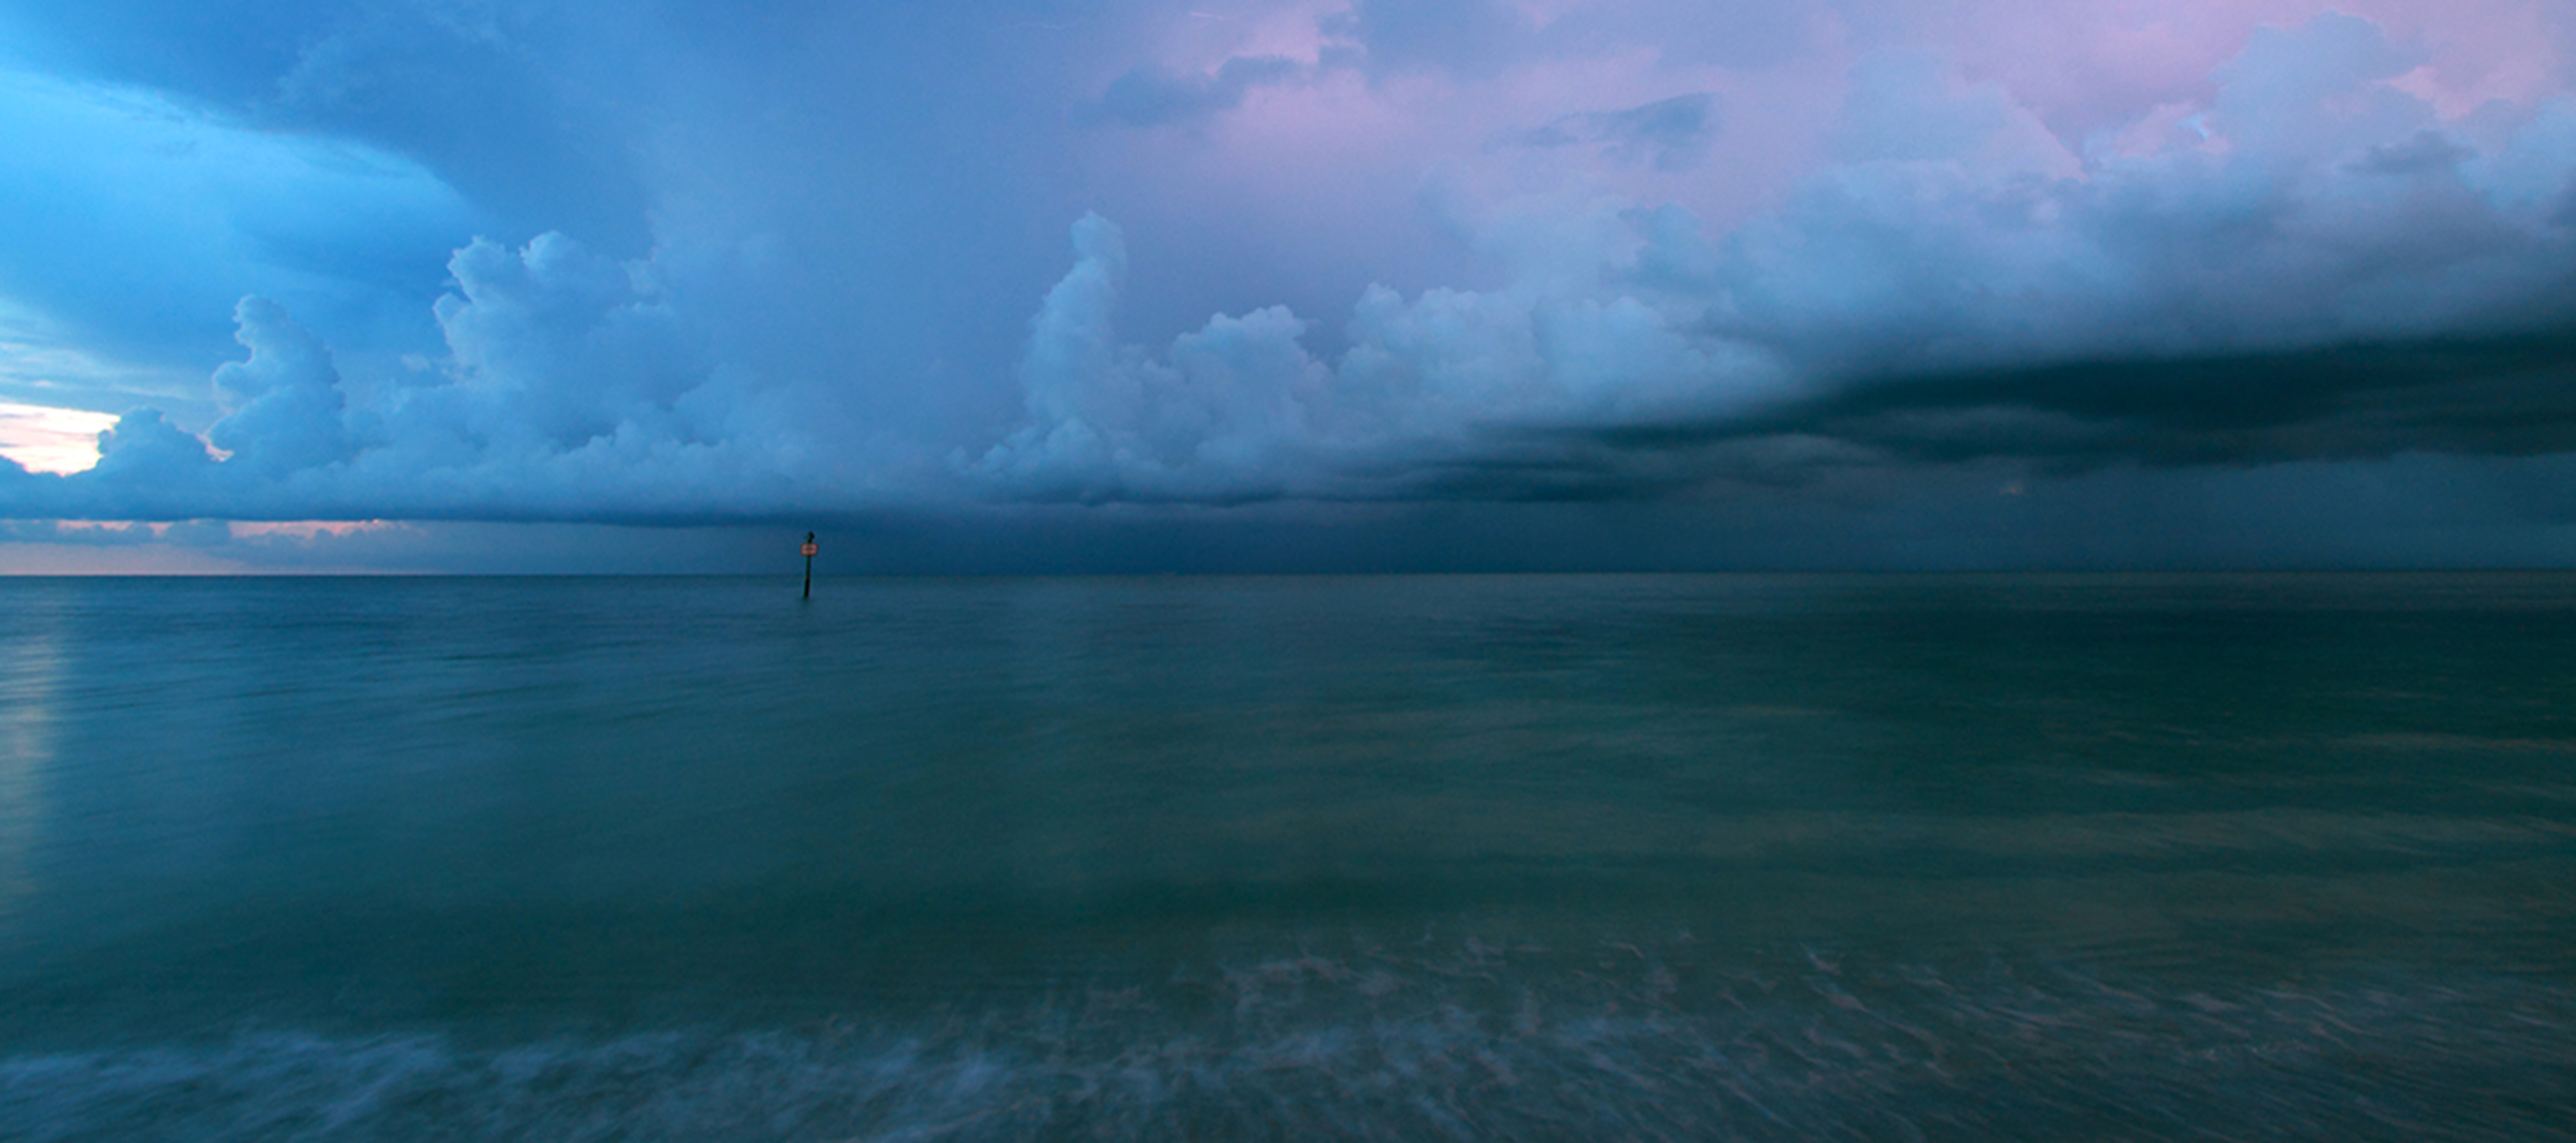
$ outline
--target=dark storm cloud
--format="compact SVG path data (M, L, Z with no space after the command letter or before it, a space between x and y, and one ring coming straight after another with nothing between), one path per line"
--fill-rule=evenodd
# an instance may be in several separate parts
M361 140L419 162L496 214L533 229L568 228L623 250L643 247L647 194L633 153L620 142L619 109L586 81L589 6L411 0L247 2L243 0L104 0L44 7L14 16L38 56L72 73L165 91L261 128L328 133Z
M1758 491L1788 506L2009 469L2112 488L2117 473L2425 456L2514 457L2572 450L2569 328L2576 328L2576 99L2561 93L2463 111L2429 95L2411 42L2351 16L2256 32L2190 96L2078 138L2052 129L2032 99L1920 44L1825 52L1823 8L1764 18L1695 6L1367 0L1346 10L1085 4L662 6L646 21L588 9L394 3L241 11L240 52L165 53L157 12L195 41L209 15L153 7L25 17L65 42L97 32L84 72L180 96L23 78L16 113L62 142L0 177L21 226L0 244L0 287L49 311L129 318L134 338L232 313L238 349L201 358L201 408L134 409L103 440L97 469L64 478L0 465L0 516L184 519L380 518L681 524L957 514L1249 511L1261 505L1679 502ZM133 197L82 222L78 206L118 187ZM1418 229L1447 244L1435 258L1391 240ZM1751 169L1767 190L1713 195Z
M119 361L202 363L205 338L220 340L234 305L245 292L273 292L311 315L369 332L418 322L420 292L437 288L436 264L479 220L474 208L431 171L397 154L351 142L272 131L161 97L16 75L0 75L0 122L17 150L0 172L0 209L16 222L0 229L0 296L73 333L82 349Z
M1878 386L1814 410L1814 423L1867 441L1867 424L1904 413L1997 409L2056 414L2098 430L2100 436L2080 442L1998 436L1936 444L1954 456L2017 455L2075 464L2130 458L2160 464L2261 464L2288 460L2374 458L2414 449L2473 455L2521 455L2576 450L2576 331L2501 337L2355 345L2235 357L2078 363L1999 374Z
M1688 474L1711 473L1736 481L1810 481L1820 470L2008 460L2031 462L2042 471L2069 474L2123 464L2246 467L2296 461L2384 459L2411 451L2485 457L2576 452L2576 334L2547 334L2364 345L2223 357L2071 363L2016 370L1882 381L1750 416L1535 435L1525 448L1596 449L1586 471L1597 479L1592 496L1657 495L1691 485Z
M1781 208L1714 242L1679 208L1507 221L1497 244L1525 258L1522 281L1501 290L1371 291L1354 310L1338 361L1309 350L1306 320L1277 309L1218 319L1159 354L1120 345L1114 322L1127 256L1115 229L1095 220L1076 242L1081 261L1043 308L1022 374L1032 420L972 467L1018 496L1098 501L1390 498L1595 499L1689 494L1708 486L1793 484L1823 471L2010 459L2065 473L2120 463L2246 465L2400 454L2520 455L2571 449L2569 328L2576 328L2576 238L2554 215L2576 166L2565 140L2576 101L2554 101L2480 149L2456 141L2425 102L2376 84L2406 62L2370 24L2337 17L2256 38L2207 112L2140 151L2078 158L1993 89L1956 85L1911 53L1865 59L1837 138L1848 160L1807 180ZM1689 104L1563 119L1516 141L1543 147L1691 125Z

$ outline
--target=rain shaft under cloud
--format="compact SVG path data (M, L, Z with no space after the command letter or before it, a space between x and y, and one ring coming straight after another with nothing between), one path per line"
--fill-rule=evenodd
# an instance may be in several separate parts
M1013 503L1492 502L1754 498L1823 482L1854 490L1969 465L2006 465L2042 481L2124 466L2229 468L2430 454L2508 458L2576 449L2576 115L2562 15L2544 5L2495 5L2539 32L2514 46L2453 38L2402 5L2365 17L2282 8L2268 24L2182 4L2137 37L2168 36L2164 71L2137 65L2092 90L1917 31L1908 13L1816 8L1750 23L1732 53L1677 34L1720 15L1696 6L1371 3L1001 12L791 13L693 45L681 10L655 35L613 43L595 12L442 29L475 45L402 66L490 70L586 141L514 191L474 145L429 142L434 109L399 101L363 114L315 94L323 65L357 69L336 92L404 88L337 32L293 55L294 84L271 88L118 58L86 65L120 83L192 84L210 125L269 117L399 155L506 241L457 235L444 289L403 322L350 316L401 275L278 276L234 310L243 359L220 364L201 398L125 412L87 473L0 472L0 517L125 519L393 518L701 523L960 511ZM923 83L924 117L886 114L877 81L826 78L788 30L831 44L871 29L910 35L883 62ZM577 231L622 232L546 196L548 179L645 185L652 243L594 251ZM94 334L94 353L139 355L78 296L20 286L21 301ZM1058 93L1052 118L964 92L967 77L1008 72L1012 94ZM619 53L669 66L659 88L617 96ZM672 117L641 146L617 99L660 100ZM833 106L854 108L842 153L815 136ZM1052 63L1013 70L1052 34ZM548 64L546 35L580 46Z

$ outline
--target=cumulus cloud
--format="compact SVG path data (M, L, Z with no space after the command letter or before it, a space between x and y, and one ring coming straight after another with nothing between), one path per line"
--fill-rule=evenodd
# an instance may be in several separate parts
M1137 333L1123 325L1158 271L1101 215L1073 226L1073 261L1026 322L1015 371L879 368L897 356L766 355L808 372L783 378L744 365L750 334L777 328L743 316L775 299L818 327L855 295L895 312L965 273L834 267L873 285L836 292L820 270L750 304L711 286L797 254L792 234L719 243L694 230L652 257L620 260L550 232L518 248L477 239L448 258L449 292L428 309L438 347L412 371L358 370L266 293L234 310L245 358L215 370L206 433L144 408L102 435L98 468L66 477L0 466L0 516L728 520L948 501L1152 502L1644 499L2002 461L2066 474L2131 464L2241 466L2438 451L2486 457L2576 450L2576 338L2576 97L2451 109L2420 91L2425 54L2367 20L2329 16L2256 34L2196 92L2101 131L2071 136L2006 82L1967 75L1952 53L1907 46L1853 55L1811 169L1764 211L1719 225L1684 204L1634 194L1633 167L1672 186L1730 177L1715 140L1769 126L1743 101L1687 71L1621 98L1517 96L1449 153L1525 164L1526 182L1421 174L1425 200L1478 261L1447 280L1402 265L1327 311L1266 303L1259 268L1238 273L1228 311ZM1529 5L1373 0L1308 24L1366 48L1370 74L1227 42L1207 70L1126 69L1092 112L1134 126L1256 116L1275 100L1359 101L1380 117L1456 90L1421 78L1432 69L1505 97L1513 67L1635 48L1579 4L1542 21ZM1303 104L1239 127L1246 138L1337 141L1343 120L1297 120ZM902 386L957 393L933 415L875 395ZM1099 131L1148 148L1192 132ZM1422 136L1372 136L1390 154ZM1023 307L1052 268L1016 286Z
M276 302L253 295L236 306L237 339L251 352L248 360L224 364L213 373L214 388L230 412L208 433L208 443L229 453L226 461L246 476L270 479L347 460L358 450L359 440L345 422L346 406L337 370L323 341L298 324Z
M976 460L969 470L1011 496L1089 500L1249 500L1287 497L1375 498L1431 491L1452 469L1529 469L1534 486L1554 482L1549 466L1508 439L1530 425L1610 424L1685 408L1702 414L1761 398L1779 380L1757 353L1727 340L1691 335L1667 310L1630 295L1607 298L1432 289L1410 299L1378 286L1361 298L1345 331L1351 345L1336 365L1317 360L1303 344L1311 325L1281 306L1216 317L1157 352L1119 341L1114 320L1127 265L1124 238L1113 224L1091 215L1073 230L1078 262L1048 296L1035 321L1021 375L1030 421Z
M518 438L513 446L576 448L635 424L665 436L690 437L699 427L679 409L680 400L706 380L709 365L659 294L648 263L621 263L598 255L560 234L549 232L516 252L482 239L457 252L448 265L458 291L440 297L434 309L452 356L458 394L472 397L465 419L475 431Z
M2266 32L2229 68L2201 128L2146 155L2090 155L2073 176L2054 178L1939 160L1874 161L1834 170L1812 182L1787 209L1732 236L1708 285L1723 303L1721 325L1783 349L1832 390L1808 407L1806 430L1907 411L1990 409L2073 418L2106 454L2252 462L2308 455L2381 454L2409 448L2515 451L2575 445L2547 425L2570 360L2561 331L2576 305L2569 230L2548 208L2576 172L2576 155L2554 138L2567 103L2553 100L2492 150L2477 153L2443 130L2427 103L2380 83L2407 63L2368 23L2328 16L2295 31ZM2511 429L2491 423L2498 406L2528 399L2536 419Z
M201 439L172 425L158 409L141 409L122 416L115 426L99 435L99 463L85 473L55 478L58 483L92 495L66 495L71 510L11 512L21 517L99 515L107 518L173 516L186 514L153 510L156 498L184 496L201 487L215 463ZM82 510L92 506L111 509L96 514ZM21 488L34 491L32 481Z
M2017 458L2069 469L2122 461L2245 464L2429 450L2508 455L2574 449L2576 254L2564 210L2576 161L2559 96L2489 149L2468 145L2426 100L2390 85L2416 58L2367 21L2328 15L2293 30L2264 30L2219 74L2211 103L2149 149L2076 153L1994 87L1959 83L1922 53L1881 53L1858 65L1836 164L1811 177L1781 209L1713 241L1685 210L1553 205L1486 218L1487 236L1516 263L1516 284L1495 291L1370 289L1349 318L1341 360L1319 362L1303 346L1309 323L1277 309L1218 318L1159 353L1117 344L1110 321L1125 260L1114 231L1094 218L1077 231L1082 261L1047 300L1022 374L1032 419L976 465L1016 494L1089 498L1654 495L1715 481L1788 479L1817 466ZM1662 111L1562 120L1521 143L1564 144Z
M1324 373L1299 342L1308 325L1277 306L1238 317L1221 316L1174 341L1168 353L1157 357L1118 342L1114 320L1128 267L1124 236L1111 222L1091 214L1073 228L1076 264L1050 292L1034 321L1020 376L1031 422L976 460L972 470L1034 497L1082 499L1183 499L1275 496L1310 465L1290 453L1310 444L1304 409L1321 396Z
M816 490L799 491L793 477L807 448L771 389L708 361L691 331L659 298L650 263L609 260L560 235L548 233L515 251L481 239L457 251L448 266L457 288L434 306L449 354L430 382L383 388L374 402L353 406L328 346L269 298L246 297L236 309L237 337L250 356L215 369L212 386L224 413L201 438L176 426L158 409L137 409L100 436L97 466L68 476L0 468L0 517L129 519L478 518L589 518L686 519L747 516L811 506Z

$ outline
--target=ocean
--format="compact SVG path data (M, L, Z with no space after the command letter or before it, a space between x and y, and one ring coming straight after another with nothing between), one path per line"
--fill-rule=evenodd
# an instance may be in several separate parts
M0 579L0 1137L12 1140L1743 1139L2576 1139L2576 574L2411 574L877 579L714 578Z

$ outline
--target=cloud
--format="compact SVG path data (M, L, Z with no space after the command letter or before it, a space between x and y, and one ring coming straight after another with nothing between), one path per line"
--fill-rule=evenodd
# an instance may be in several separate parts
M606 518L680 519L743 516L810 508L820 490L794 488L800 457L812 453L773 390L706 360L692 331L661 302L650 263L610 260L552 233L514 251L480 239L456 252L448 265L457 287L434 307L449 352L440 376L382 390L370 404L353 405L328 346L269 298L246 297L236 309L237 337L250 356L216 369L212 386L225 412L200 439L152 408L128 413L99 438L99 463L89 471L57 476L0 466L0 517L105 519ZM852 504L849 488L833 488L835 503Z
M1498 0L1358 0L1346 11L1320 20L1324 32L1362 44L1368 67L1382 74L1434 67L1470 76L1491 74L1530 52L1536 28L1518 5Z
M1732 68L1767 68L1780 66L1814 44L1824 14L1815 8L1793 4L1709 4L1693 0L1629 0L1553 6L1553 15L1537 36L1554 55L1569 56L1649 49L1667 66L1719 65Z
M1253 88L1286 81L1306 73L1308 69L1294 60L1277 56L1237 56L1226 59L1212 74L1182 74L1151 66L1140 66L1121 75L1106 89L1096 109L1100 117L1133 126L1148 127L1184 122L1238 107Z
M1609 452L1742 454L1754 443L1792 437L1841 442L1850 449L1842 462L1953 464L1992 457L2034 462L2045 471L2070 474L2118 464L2247 466L2301 460L2383 459L2413 451L2506 457L2576 450L2576 337L2530 334L2184 358L2111 360L1931 376L1846 390L1780 407L1757 418L1621 426L1578 434Z
M1792 4L1710 4L1697 0L1577 0L1571 3L1526 4L1505 0L1360 0L1317 21L1321 33L1346 46L1360 67L1379 79L1431 72L1469 81L1488 81L1530 65L1589 58L1648 55L1665 67L1678 69L1711 66L1750 69L1778 66L1814 45L1830 16L1821 7Z
M1635 40L1582 23L1604 9L1390 1L1358 4L1320 29L1365 47L1371 72L1228 39L1195 71L1102 65L1060 83L1104 97L1047 111L1143 126L1217 121L1206 131L1087 131L1087 184L983 136L951 103L914 120L872 119L847 148L806 145L805 120L745 92L675 129L652 253L622 258L548 230L526 243L443 240L448 292L408 317L427 333L401 369L365 325L333 317L333 290L235 289L239 360L215 368L204 419L174 403L129 413L103 438L98 468L67 477L0 466L0 516L175 519L395 518L700 522L1009 504L1651 500L1868 486L1997 464L2056 474L2334 462L2427 452L2508 457L2576 450L2567 329L2576 312L2576 97L2452 112L2420 91L2425 54L2373 23L2339 15L2256 33L2195 92L2099 133L2067 134L2004 79L1970 77L1954 53L1911 45L1855 52L1815 104L1777 113L1696 57L1634 61ZM1397 181L1464 254L1415 262L1269 226L1271 197L1320 218L1362 195L1333 181L1356 154L1370 195ZM1097 214L1074 225L1072 266L1035 264L1035 210L1169 176L1158 160L1205 163L1204 217L1150 208L1131 237ZM1740 219L1638 192L1730 179L1734 146L1813 114L1811 170ZM1380 282L1282 306L1277 265L1205 257L1248 231ZM345 177L372 180L390 218L454 220L450 185L410 159L358 148ZM172 123L313 185L317 213L338 202L319 141L268 143L172 104ZM277 231L321 249L348 227L245 191L217 234ZM1191 259L1226 295L1183 312L1158 254ZM399 68L350 63L353 87L297 86L294 100L357 99ZM956 164L977 164L994 190L945 197ZM1291 144L1312 149L1239 170L1225 161ZM529 68L522 28L486 45ZM921 60L872 84L941 82ZM1632 87L1600 97L1583 81L1610 71ZM718 136L800 145L725 150ZM32 281L37 252L7 262Z
M982 455L968 470L1021 494L1047 499L1262 499L1285 491L1280 482L1304 466L1284 453L1307 445L1304 410L1326 378L1299 342L1308 325L1279 306L1210 321L1202 330L1176 338L1166 356L1154 357L1117 341L1115 318L1128 267L1124 237L1112 223L1092 214L1073 227L1077 263L1050 292L1032 324L1028 351L1019 371L1031 422Z
M15 142L17 157L0 172L0 209L14 224L0 228L0 291L72 342L111 360L168 363L220 341L222 316L243 293L265 293L353 326L382 323L395 307L416 313L419 290L436 287L435 263L471 227L474 212L453 189L416 163L388 151L326 138L268 132L151 92L68 83L22 73L0 73L0 126Z
M1814 177L1785 209L1736 233L1712 287L1724 291L1736 319L1835 371L1914 373L2048 360L2185 356L2531 328L2566 312L2565 234L2519 190L2480 176L2473 163L2420 165L2400 179L2375 160L2417 143L2434 120L2429 107L2358 72L2281 103L2251 107L2225 87L2205 121L2214 137L2177 139L2150 156L2091 155L2069 176L2052 177L2017 160L1872 159ZM2544 114L2488 157L2497 168L2537 168L2522 177L2561 187L2576 170L2576 154L2554 148ZM2322 70L2285 38L2229 71L2235 81L2279 91ZM2349 21L2329 18L2304 29L2327 56L2351 50ZM1953 150L1993 155L1985 139L1963 135ZM2266 59L2290 79L2251 66Z
M620 112L590 72L593 43L585 33L597 6L314 0L100 0L13 13L23 51L53 69L103 84L159 90L176 103L255 130L360 140L370 150L403 156L490 212L485 220L570 228L622 249L645 245L646 194L633 150L612 144Z
M1835 140L1837 157L1850 166L1894 162L1952 163L1984 173L2072 174L2074 163L2061 142L2037 118L2013 103L2007 92L1992 84L1968 85L1957 82L1946 59L1923 50L1887 50L1869 54L1856 62Z
M2436 129L2426 128L2405 141L2370 145L2351 165L2357 172L2393 176L2403 176L2437 173L2456 167L2460 162L2477 156L2475 149Z
M2002 457L2069 471L2113 463L2245 465L2429 451L2506 455L2576 450L2576 342L2561 335L2576 308L2576 245L2559 213L2576 161L2563 136L2564 96L2488 151L2463 143L2424 100L2386 85L2413 61L2366 21L2328 15L2295 30L2263 32L2226 68L2199 131L2142 154L2074 154L1995 88L1957 84L1922 54L1882 54L1859 65L1837 164L1810 178L1783 208L1713 242L1678 208L1500 213L1483 224L1517 265L1517 284L1497 291L1371 289L1350 318L1340 361L1318 361L1302 345L1309 323L1274 309L1217 319L1159 354L1117 345L1109 320L1125 264L1111 231L1048 301L1024 375L1032 417L978 466L1018 495L1118 498L1656 496L1715 484L1808 479L1819 466L1897 466ZM1555 146L1666 114L1565 119L1519 142Z
M154 510L159 502L213 490L204 487L217 464L201 439L172 425L158 409L142 409L123 415L114 427L99 435L99 463L85 472L53 479L58 486L75 489L62 510L13 512L20 517L97 516L103 518L176 518L199 513ZM93 506L109 509L101 513L83 510Z
M1738 344L1690 335L1667 312L1634 297L1594 298L1435 289L1409 299L1381 286L1362 297L1345 332L1351 344L1337 366L1318 360L1302 343L1311 325L1281 306L1215 317L1158 353L1120 342L1114 321L1128 264L1123 236L1108 221L1091 215L1073 230L1078 259L1036 316L1021 376L1030 420L966 468L1007 496L1040 499L1238 501L1284 498L1388 498L1426 492L1457 467L1540 468L1531 478L1545 484L1544 465L1489 431L1522 425L1614 422L1684 407L1705 412L1759 399L1778 379L1758 354Z
M359 136L414 158L498 218L543 220L545 226L572 229L614 249L644 249L651 241L645 217L651 205L636 151L614 144L627 111L601 95L589 72L577 15L549 14L539 5L426 3L343 6L300 38L294 62L275 78L272 96L256 104L266 118L299 128Z
M1429 72L1467 81L1489 81L1534 64L1591 57L1649 54L1665 65L1680 68L1714 65L1750 69L1778 65L1814 42L1821 13L1811 7L1777 4L1708 4L1692 0L1630 0L1533 5L1504 0L1358 0L1344 10L1328 13L1316 21L1320 32L1347 51L1350 60L1379 80Z
M212 384L230 412L208 433L209 444L230 454L226 461L246 474L273 479L293 472L341 462L355 454L360 442L345 422L346 409L339 376L327 347L271 300L254 296L243 300L236 308L237 338L252 353L246 361L228 363L215 370Z
M479 433L519 437L532 446L573 447L616 433L622 425L641 424L667 435L690 435L698 429L679 409L680 400L707 379L709 364L655 286L648 263L620 263L596 254L564 235L548 232L516 252L482 239L458 251L448 264L458 291L441 297L434 308L452 356L458 388L480 406L468 418Z
M1592 145L1617 162L1650 162L1659 169L1675 172L1690 167L1700 158L1715 127L1713 95L1703 92L1675 96L1616 111L1581 113L1561 117L1542 127L1504 137L1499 145L1548 149Z

